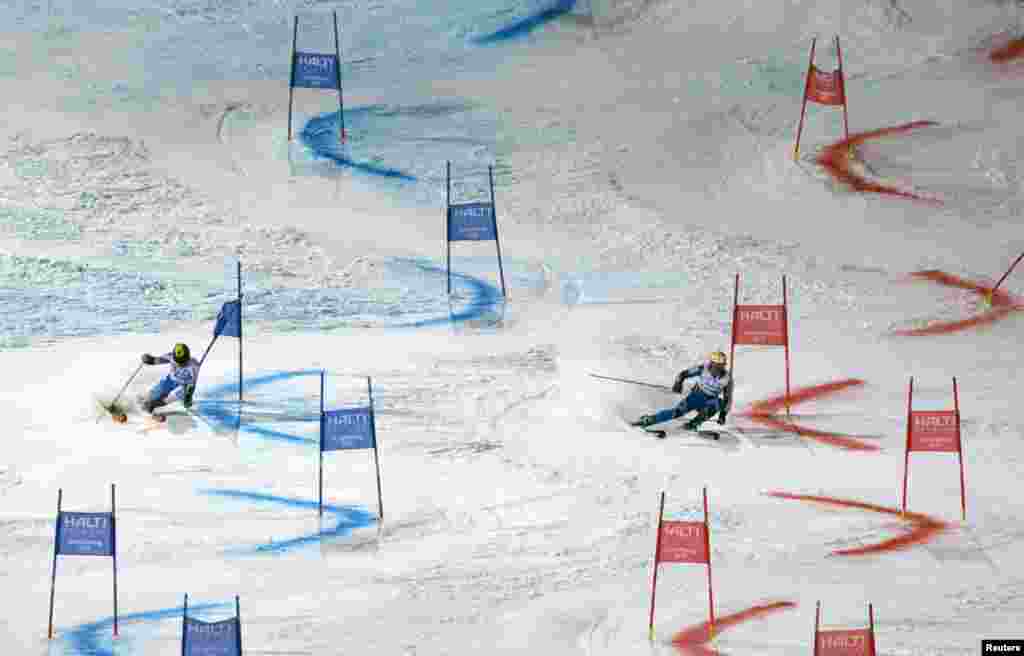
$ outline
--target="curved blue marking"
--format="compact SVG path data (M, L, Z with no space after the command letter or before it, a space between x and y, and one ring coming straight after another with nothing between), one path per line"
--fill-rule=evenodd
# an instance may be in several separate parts
M481 317L487 310L494 309L505 302L498 288L486 281L463 274L452 272L452 278L463 282L469 287L471 296L467 303L466 308L458 312L451 312L444 318L429 319L393 326L397 328L418 328L467 321ZM415 267L425 272L438 274L442 276L446 275L445 269L414 260L406 260Z
M516 21L489 34L473 38L472 42L479 45L487 45L523 37L546 23L550 22L567 13L575 7L576 0L557 0L554 4Z
M241 428L247 433L271 440L294 444L319 446L319 438L302 437L283 432L257 426L247 425Z
M112 616L102 620L78 625L70 629L62 638L69 643L70 653L86 656L114 656L114 650L101 643L112 642L110 635L114 621ZM177 607L159 610L142 612L118 616L119 626L134 623L152 623L170 619L181 619L183 612L183 607ZM200 612L217 608L231 608L233 604L223 603L189 605L189 611ZM118 656L126 656L123 632L119 637Z
M309 120L300 132L300 137L303 143L311 149L315 155L331 160L342 166L346 166L371 175L408 181L415 181L416 177L397 169L378 166L369 163L357 162L340 153L337 148L337 127L339 123L339 113L335 112L314 117Z
M316 533L280 541L273 541L239 550L244 553L280 553L319 542L325 538L343 537L349 535L353 529L366 527L377 521L376 516L356 506L339 506L331 504L323 504L323 510L337 518L334 528L322 529ZM316 501L277 496L264 493L229 489L204 489L198 491L203 494L266 504L277 505L310 510L315 510L319 507Z
M310 438L252 425L242 425L238 403L225 398L229 395L236 396L238 391L238 383L224 383L210 387L201 399L197 399L196 410L199 414L224 428L235 430L240 430L273 440L306 445L319 445L319 438ZM279 381L301 376L320 375L321 369L306 369L301 370L262 375L244 381L246 389L257 387ZM318 417L312 417L309 421L318 422Z

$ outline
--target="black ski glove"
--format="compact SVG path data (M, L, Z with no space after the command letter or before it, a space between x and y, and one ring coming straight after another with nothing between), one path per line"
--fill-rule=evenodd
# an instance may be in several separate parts
M195 388L192 384L185 387L183 402L183 404L186 409L191 408L192 405Z
M724 425L726 421L726 413L722 412L718 413L717 422L720 425Z
M676 378L671 389L673 393L682 393L682 389L684 378L681 372Z
M156 364L156 358L150 354L146 353L141 356L142 364L148 365L152 365Z

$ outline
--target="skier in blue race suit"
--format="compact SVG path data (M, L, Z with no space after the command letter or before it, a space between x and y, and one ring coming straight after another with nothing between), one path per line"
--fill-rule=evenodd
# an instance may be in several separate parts
M673 392L682 393L683 380L696 377L696 381L683 399L676 407L659 411L653 415L644 415L631 425L645 427L679 418L694 410L698 414L685 424L687 430L697 430L699 426L717 413L718 424L724 424L731 405L732 379L726 368L727 358L723 352L716 351L711 354L707 363L688 368L678 374L672 388Z
M165 405L174 400L182 400L185 408L191 408L192 400L199 369L199 362L192 358L188 346L182 343L177 343L172 351L161 356L155 357L147 353L142 355L142 362L147 365L171 364L171 371L165 376L149 391L148 395L140 399L143 409L148 413L152 414L155 408Z

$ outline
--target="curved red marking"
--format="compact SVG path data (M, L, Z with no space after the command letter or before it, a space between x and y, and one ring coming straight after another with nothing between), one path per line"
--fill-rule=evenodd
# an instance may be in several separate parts
M850 164L854 147L868 141L925 127L936 125L934 121L917 121L906 124L859 133L826 147L816 160L820 164L838 181L857 191L893 195L941 205L940 201L872 181L852 170Z
M801 436L810 438L820 442L850 450L863 451L880 451L880 446L860 441L856 436L818 430L804 427L789 421L784 421L773 416L759 415L751 415L749 420L779 430L791 432Z
M864 385L864 381L860 379L850 378L829 383L807 386L792 391L789 396L789 402L790 406L812 399L836 393L852 387ZM750 410L741 414L748 415L769 415L785 407L787 396L782 394L751 404Z
M749 410L738 413L754 422L776 429L791 432L828 444L851 450L870 451L880 451L878 446L860 441L856 436L808 428L780 418L773 415L786 405L787 395L781 394L752 404ZM834 394L849 388L864 385L864 380L851 378L824 384L802 387L790 393L789 398L790 406L812 399Z
M929 541L948 528L949 524L923 514L909 512L903 513L896 509L858 501L813 495L802 495L783 492L768 492L767 495L777 498L812 502L835 506L848 507L894 516L911 524L911 529L903 534L872 545L834 551L830 555L842 556L861 555L902 550Z
M993 290L992 286L962 278L939 270L926 270L911 273L909 278L930 281L945 286L971 291L990 301L992 308L980 314L961 320L934 323L922 328L897 330L892 333L901 336L917 336L947 334L978 326L989 325L1006 317L1013 313L1024 309L1024 300L1010 294L1003 290Z
M683 629L673 637L672 643L681 653L690 656L719 656L719 651L703 646L713 638L708 621L704 623ZM743 622L758 618L777 611L795 608L797 604L787 601L777 601L754 606L748 609L722 617L717 618L715 624L715 635L726 629Z
M1024 57L1024 38L1016 38L1003 45L992 50L989 55L990 61L994 63L1005 63L1018 58Z

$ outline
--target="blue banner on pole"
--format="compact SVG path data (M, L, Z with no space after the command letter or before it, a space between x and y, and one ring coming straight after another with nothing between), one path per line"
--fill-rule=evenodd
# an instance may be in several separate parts
M328 54L296 52L294 56L294 80L293 87L300 88L330 89L335 90L339 89L338 66L338 57L334 54Z
M238 637L239 623L238 618L232 618L216 622L205 622L193 618L185 617L184 656L241 656Z
M114 556L114 526L113 515L108 512L61 512L57 519L57 555L97 556Z
M372 423L373 419L370 407L355 408L326 411L322 414L321 425L322 436L321 445L322 451L346 450L355 449L374 449L374 433Z
M233 337L241 337L241 313L240 300L235 300L224 303L221 309L218 313L214 330L214 337L222 335Z
M490 241L496 239L493 204L485 202L475 202L449 206L449 241Z

